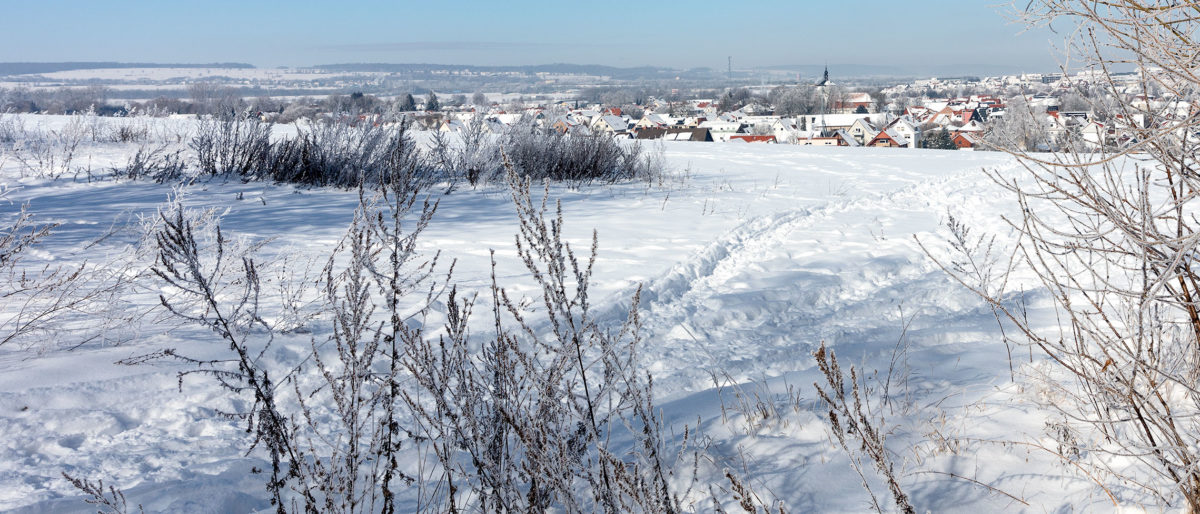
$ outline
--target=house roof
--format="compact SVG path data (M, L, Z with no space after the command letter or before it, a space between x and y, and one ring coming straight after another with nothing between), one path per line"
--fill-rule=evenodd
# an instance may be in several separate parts
M882 131L868 143L868 146L872 146L876 142L880 140L890 140L900 146L905 146L909 144L907 138L893 128L889 128Z
M981 134L970 132L959 132L954 135L955 144L960 148L968 148L978 146L983 140Z
M874 101L868 93L852 93L848 95L846 102L849 103L873 103Z
M628 124L622 117L611 115L607 115L600 117L597 123L603 122L609 126L614 130L619 131L623 131L628 129Z
M825 126L832 127L847 127L852 125L857 119L864 118L870 120L886 120L887 115L883 113L874 113L872 114L809 114L803 116L808 118L808 126L821 126L823 121Z
M872 132L878 132L879 129L874 126L868 119L864 118L860 118L854 122L851 126L851 128L856 125L862 125L865 131Z
M662 139L676 141L713 141L713 138L708 128L662 127L649 127L638 130L636 134L636 139Z
M968 132L981 132L984 130L982 125L980 125L976 120L972 120L960 127L954 130L961 133Z
M861 146L856 139L849 134L843 129L839 129L835 134L844 144L846 146L854 147Z
M560 116L554 119L555 120L551 123L556 125L560 123L569 127L573 126L577 126L581 124L580 122L569 115L564 116Z
M748 142L776 142L776 137L773 135L763 135L741 134L735 134L730 136L731 141L736 139Z

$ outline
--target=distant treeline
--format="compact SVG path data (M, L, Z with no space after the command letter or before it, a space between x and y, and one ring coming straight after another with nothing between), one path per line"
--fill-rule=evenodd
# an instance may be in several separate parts
M314 69L336 72L374 72L397 73L424 73L436 71L455 71L466 70L496 73L549 73L606 76L616 78L658 78L677 75L681 71L672 69L646 66L626 68L601 65L583 65L559 63L552 64L520 66L416 64L364 63L346 63L342 64L328 64L313 66Z
M73 70L127 68L228 68L251 69L255 66L245 63L201 63L197 64L161 63L134 63L112 62L8 62L4 63L0 62L0 75L17 75L50 73Z

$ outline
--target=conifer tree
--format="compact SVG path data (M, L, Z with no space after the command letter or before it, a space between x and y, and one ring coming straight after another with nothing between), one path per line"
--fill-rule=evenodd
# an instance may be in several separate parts
M415 100L411 93L405 95L399 106L399 110L404 112L415 111L416 109Z
M957 146L947 130L941 128L940 130L932 131L920 141L920 148L952 150L957 149Z

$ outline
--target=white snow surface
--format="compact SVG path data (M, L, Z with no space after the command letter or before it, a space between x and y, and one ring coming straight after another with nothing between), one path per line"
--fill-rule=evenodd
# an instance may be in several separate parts
M592 295L600 309L619 319L636 285L642 284L643 364L653 375L659 404L672 428L699 427L713 456L745 476L759 493L781 499L791 512L867 511L868 499L843 452L832 441L812 384L821 378L811 354L823 340L839 354L844 366L875 371L878 386L894 365L893 404L885 410L897 472L919 510L936 512L1117 510L1091 479L1028 443L1054 446L1046 428L1053 419L1030 399L1043 393L1020 376L1044 363L1018 350L1015 382L996 322L986 304L947 277L917 245L914 235L945 259L946 219L951 214L978 232L1010 237L1001 218L1015 203L981 171L1015 172L1017 163L1000 153L672 142L663 145L671 173L662 182L551 188L551 198L561 201L571 243L584 250L594 229L600 242ZM176 364L118 365L114 361L166 347L223 346L210 332L150 318L113 332L121 345L93 342L68 351L69 340L0 348L0 509L21 512L74 512L88 509L60 472L104 480L153 512L245 512L268 509L263 475L247 471L265 462L257 452L247 455L244 428L215 414L218 409L237 409L239 402L205 380L188 380L179 389ZM153 215L172 189L146 181L62 179L55 181L25 177L16 161L0 156L0 181L11 191L0 205L0 221L9 222L24 202L40 221L62 224L24 264L30 268L87 261L101 265L136 241L132 231L121 231L90 249L83 246L111 227ZM189 187L186 203L225 210L221 228L228 234L256 240L271 238L264 256L321 262L345 231L357 202L356 192L210 180ZM440 207L421 244L457 262L453 281L461 290L484 290L489 282L489 249L499 255L499 281L520 295L533 293L512 249L516 219L506 189L490 186L439 195ZM123 164L133 147L96 144L87 149L94 168ZM735 405L756 395L779 410L771 420L747 420ZM309 345L308 337L283 338L280 352ZM1115 488L1123 506L1150 500ZM158 293L142 292L130 302L153 305ZM701 512L711 509L711 501L699 496L692 507ZM886 506L886 488L872 484Z

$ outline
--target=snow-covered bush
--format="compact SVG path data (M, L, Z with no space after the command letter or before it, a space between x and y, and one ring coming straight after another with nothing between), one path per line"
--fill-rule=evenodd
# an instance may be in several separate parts
M485 131L486 121L483 116L477 114L465 123L462 130L454 134L437 131L433 133L430 161L435 167L439 176L453 184L465 180L473 186L485 181L502 176L503 168L501 162L498 135Z
M190 143L201 175L236 177L243 180L265 180L314 186L373 187L402 178L425 188L439 182L453 185L464 180L474 185L503 178L504 154L518 173L536 179L548 179L578 185L597 181L652 180L662 174L662 156L635 143L626 143L604 135L565 134L537 126L531 121L520 122L498 134L485 130L488 122L480 115L469 121L458 134L434 132L432 149L423 152L410 138L408 122L377 124L351 119L321 119L298 127L297 136L271 141L271 124L249 116L222 116L202 120ZM149 137L137 128L117 133L115 137L137 140Z
M0 112L0 145L10 145L22 140L26 137L26 130L23 122L21 118L13 114Z
M390 126L378 126L368 123L351 124L333 121L321 121L302 129L297 137L281 141L272 145L269 158L256 177L281 182L320 186L355 187L362 185L374 187L397 180L431 180L423 164L423 158L408 132L407 123Z
M531 124L517 124L505 133L502 143L505 155L518 173L536 179L546 179L574 184L584 184L594 182L613 182L638 179L651 180L661 171L656 159L637 142L625 144L607 135L599 134L590 135L577 132L565 133Z
M68 346L72 348L95 342L119 343L124 340L123 328L142 313L130 310L127 296L137 275L139 260L132 250L97 262L84 259L72 264L27 266L23 260L59 227L58 223L38 222L27 204L22 204L18 211L0 217L0 346L16 347L38 353ZM0 202L8 202L4 197L7 191L0 185Z
M181 181L186 175L187 166L181 150L173 150L167 145L160 144L154 146L140 145L134 154L123 167L113 168L112 172L115 177L130 179L148 179L160 183L173 183Z
M466 330L475 297L462 297L435 274L438 255L418 253L417 240L437 208L427 202L417 210L418 191L405 181L392 181L373 198L364 191L354 221L326 265L320 281L325 317L333 329L294 362L280 363L270 357L276 334L264 314L269 308L253 246L240 246L225 238L211 216L196 215L177 202L164 210L156 235L159 256L153 272L168 286L160 301L170 313L212 329L228 353L227 359L197 358L171 348L132 361L174 359L192 365L180 375L211 377L231 395L251 400L243 411L225 413L243 422L271 463L266 487L278 510L365 512L437 511L681 512L684 492L676 489L699 459L684 441L668 440L653 401L649 376L638 368L639 325L636 294L626 322L614 330L604 330L593 316L588 291L596 247L594 236L587 259L581 259L563 239L561 208L550 214L545 194L539 201L531 195L531 178L507 174L520 224L516 251L542 290L544 313L534 317L494 279L490 291L496 332L482 337ZM426 332L425 316L435 303L446 306L445 329L437 338ZM403 466L413 458L422 465Z
M129 143L146 141L150 135L150 129L144 124L120 123L117 127L113 128L109 137L111 141L119 143Z
M12 149L9 153L20 163L25 173L30 173L34 176L54 180L69 175L76 170L73 165L81 144L89 137L89 123L85 121L83 115L73 115L65 126L56 130L27 129L18 121L12 122L8 129L0 129L0 132L8 132L7 138L12 138Z
M494 279L490 290L495 330L476 352L467 328L475 297L459 298L454 290L447 299L448 318L443 338L417 340L406 348L405 365L420 388L403 393L421 437L435 454L440 468L419 479L433 481L433 496L420 501L436 511L541 512L549 509L567 512L681 512L683 495L675 486L677 473L686 473L687 442L667 441L653 402L650 377L639 369L637 354L640 343L637 292L625 323L615 330L602 330L590 308L588 289L597 247L594 234L589 256L579 256L562 238L562 208L549 212L545 193L539 201L531 194L530 179L510 171L507 176L520 223L517 253L541 289L542 313L535 319Z
M263 168L271 151L271 143L270 139L271 125L260 121L254 117L231 115L224 115L201 120L196 134L190 142L190 147L195 151L200 172L211 176L230 175L242 178L254 178Z

